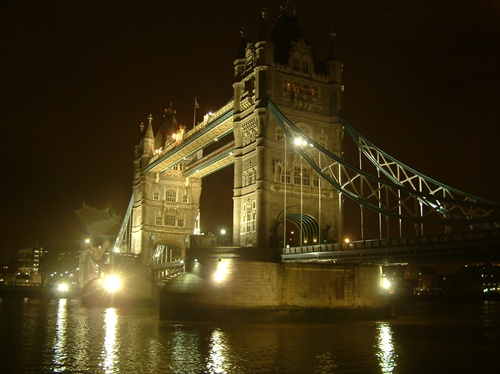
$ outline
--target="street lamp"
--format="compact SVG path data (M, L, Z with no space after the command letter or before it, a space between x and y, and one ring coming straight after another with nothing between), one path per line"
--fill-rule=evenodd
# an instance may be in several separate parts
M223 246L225 243L225 237L226 231L225 229L221 229L220 232L221 236L220 237L221 246Z
M299 151L300 157L300 232L299 234L300 246L302 246L303 234L303 166L302 153L301 155ZM295 144L297 147L301 147L306 144L307 144L307 142L301 138L296 138L295 140Z

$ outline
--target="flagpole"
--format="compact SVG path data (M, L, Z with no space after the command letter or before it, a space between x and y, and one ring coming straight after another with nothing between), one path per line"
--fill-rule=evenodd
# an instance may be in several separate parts
M194 107L194 111L193 124L193 128L194 130L196 119L196 110L199 106L197 102L197 99L195 95Z

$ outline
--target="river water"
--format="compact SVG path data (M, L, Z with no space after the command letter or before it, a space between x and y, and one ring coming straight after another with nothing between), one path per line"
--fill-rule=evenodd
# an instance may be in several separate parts
M158 320L158 311L152 308L83 308L77 299L48 300L4 298L0 300L0 344L1 352L0 373L47 373L51 372L74 373L500 373L500 302L449 303L402 303L395 306L397 318L383 321L336 321L329 324L224 324L171 322Z

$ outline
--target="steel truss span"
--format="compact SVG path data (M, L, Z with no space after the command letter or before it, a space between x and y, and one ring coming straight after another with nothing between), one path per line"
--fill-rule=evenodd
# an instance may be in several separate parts
M375 168L375 175L351 164L327 150L303 133L279 110L275 104L269 101L268 106L270 112L282 130L287 141L296 142L299 138L304 146L296 147L297 151L322 178L333 186L344 196L362 206L377 212L387 219L391 217L399 220L412 222L417 226L425 224L435 224L447 227L465 225L482 229L500 228L500 204L483 199L463 192L439 182L418 172L387 154L364 137L341 115L339 119L344 130L356 145L360 152Z

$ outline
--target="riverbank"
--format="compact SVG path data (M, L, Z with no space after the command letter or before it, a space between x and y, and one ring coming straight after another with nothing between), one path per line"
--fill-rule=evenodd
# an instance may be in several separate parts
M66 291L61 291L57 290L54 286L50 286L28 285L2 285L0 288L0 297L3 298L27 298L25 297L34 298L52 299L65 298L80 298L80 292L79 288L74 287Z

